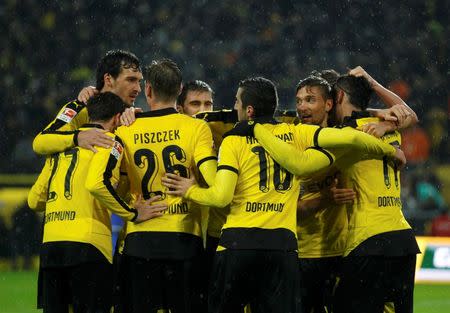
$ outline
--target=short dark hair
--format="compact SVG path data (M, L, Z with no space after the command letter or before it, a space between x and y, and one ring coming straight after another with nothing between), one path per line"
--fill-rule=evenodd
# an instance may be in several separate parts
M328 82L328 81L323 78L319 76L315 76L311 75L300 81L297 85L296 90L296 94L302 88L307 86L311 87L315 86L319 88L321 92L323 97L326 99L333 99L333 90L331 86Z
M180 91L180 87L182 82L182 75L180 70L177 64L173 61L169 59L163 59L159 60L154 60L149 66L145 68L144 73L144 77L146 82L150 84L154 93L156 98L160 101L172 101L176 100L179 95Z
M127 106L120 97L115 94L111 92L104 92L96 95L88 100L87 105L88 114L91 121L107 121L109 120L118 113L122 113Z
M313 70L310 74L311 76L315 76L320 77L324 79L332 86L335 84L340 75L336 70L332 69L327 69L319 71L317 70Z
M97 66L96 79L96 89L99 90L103 89L104 85L104 75L108 73L114 78L117 78L123 68L131 68L136 70L140 72L141 70L140 66L140 62L136 55L128 51L122 50L109 50L106 54L99 62Z
M206 82L199 80L192 80L194 81L190 81L183 85L183 87L180 94L177 99L177 105L183 106L187 96L188 91L206 92L210 92L213 96L215 94L214 93L212 89Z
M248 78L239 82L239 87L242 88L241 99L243 107L250 105L252 105L254 109L255 115L254 117L262 117L273 116L273 115L278 104L278 96L276 87L272 81L263 77L251 77L253 78Z
M341 90L346 93L349 98L350 103L360 109L365 110L368 106L371 95L373 91L368 80L364 77L358 77L350 75L344 75L339 77L335 85L336 88Z

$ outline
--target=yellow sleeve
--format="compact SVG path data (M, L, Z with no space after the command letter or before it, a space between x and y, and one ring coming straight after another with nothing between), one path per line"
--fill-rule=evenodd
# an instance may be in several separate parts
M196 185L190 188L186 194L186 198L205 206L225 207L227 205L232 201L238 177L238 163L236 155L233 151L233 145L230 137L226 137L223 141L219 151L219 159L220 159L215 178L209 188L202 188Z
M289 172L302 178L305 178L310 176L316 172L325 168L334 162L334 156L330 153L320 148L311 148L303 151L299 148L287 143L273 135L270 131L260 124L256 124L254 130L255 137L258 141L277 163L278 163Z
M350 127L346 127L342 129L326 128L322 128L317 131L315 135L316 139L315 145L324 148L350 148L356 152L360 153L365 158L382 158L383 156L387 156L391 157L395 155L396 151L395 147L392 146L375 137L362 132Z
M212 206L222 208L228 205L232 201L234 194L235 187L237 182L238 176L235 172L227 169L219 169L216 175L214 182L211 187L207 188L202 188L197 185L192 186L188 191L185 196L186 198L195 202L201 205L208 206Z
M372 136L356 130L350 127L344 129L309 127L309 125L300 125L296 126L296 140L301 141L300 148L296 148L275 137L266 129L261 124L255 124L254 133L258 141L278 163L292 173L301 177L305 178L330 165L336 157L324 149L337 148L347 148L361 154L361 158L380 158L384 156L391 156L395 155L396 149L392 146ZM309 136L311 130L315 130L313 136ZM302 152L309 144L311 147Z
M47 158L44 166L41 172L36 181L29 191L27 200L28 202L28 206L32 209L38 211L45 211L48 192L48 188L49 180L51 176L52 168L51 163L51 159Z
M195 144L194 159L199 170L207 184L211 186L214 180L215 176L217 163L217 159L216 154L214 150L214 145L211 131L207 123L203 121L199 121L199 125L197 133L197 139Z
M214 182L217 170L217 163L216 159L210 159L203 162L199 165L199 170L205 181L208 185L209 186L211 186Z
M134 221L137 216L137 210L129 206L118 194L116 189L120 179L120 167L123 156L123 144L120 138L116 136L113 147L108 149L97 147L98 152L92 158L88 174L85 185L89 192L109 210L124 219L130 221Z
M78 133L77 129L88 122L88 118L86 106L84 104L77 101L71 101L64 106L59 112L56 118L41 132L36 136L33 142L33 149L36 153L46 155L61 152L77 145L77 137Z

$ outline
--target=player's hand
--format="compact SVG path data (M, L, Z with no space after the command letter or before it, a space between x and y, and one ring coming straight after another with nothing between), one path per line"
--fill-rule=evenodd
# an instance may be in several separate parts
M338 188L338 179L336 178L333 183L329 190L330 194L330 198L337 204L342 204L353 203L353 202L356 197L356 193L353 189L347 188Z
M82 102L87 103L88 100L92 97L99 93L99 91L93 86L87 86L82 89L78 95L77 99Z
M350 70L348 74L354 76L359 77L363 77L367 79L371 87L373 88L376 86L377 82L377 81L366 72L361 66L358 66Z
M241 121L235 124L233 128L229 133L237 136L254 137L254 128L256 124L256 122L251 120L247 120L245 121Z
M189 188L196 184L195 178L194 177L190 178L186 178L170 173L166 173L166 174L162 179L162 184L168 188L169 188L169 190L165 192L170 195L182 197L186 194Z
M397 122L400 128L405 123L406 119L412 116L412 114L409 109L405 106L400 104L397 104L388 109L388 113L392 116L394 116L397 118Z
M407 161L404 153L401 149L397 148L396 147L396 152L393 158L393 160L396 166L400 169L404 167L407 163Z
M94 148L97 146L107 148L113 147L114 139L106 134L106 130L96 128L92 128L94 129L84 130L79 132L77 136L78 146L83 148L88 149L95 153L98 151Z
M163 211L167 209L167 203L161 203L153 204L153 202L160 201L162 196L155 196L147 200L143 200L142 195L138 195L136 200L134 204L134 208L136 209L138 213L137 217L134 221L134 223L140 223L148 220L154 218L162 216L164 214Z
M364 124L361 128L362 131L366 133L376 137L379 138L385 135L385 133L395 130L397 128L395 124L391 122L385 121L381 121L383 122L375 123L370 123Z
M124 112L121 114L120 119L121 125L129 126L134 123L135 119L136 121L135 114L138 113L142 112L144 111L140 108L132 107L128 108L126 108Z
M392 109L381 109L377 110L373 110L372 113L373 116L376 117L380 118L381 120L393 122L397 123L398 122L398 118L397 117L391 110Z

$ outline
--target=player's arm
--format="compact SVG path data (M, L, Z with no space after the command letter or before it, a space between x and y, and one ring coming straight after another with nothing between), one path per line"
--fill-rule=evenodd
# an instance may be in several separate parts
M33 142L33 150L39 154L47 155L60 152L78 146L95 151L94 145L102 147L107 147L111 146L112 142L111 138L105 134L103 130L94 128L80 132L78 129L84 124L88 123L88 116L86 107L81 101L71 101L62 108L55 119L41 132L36 136Z
M168 173L162 179L163 185L173 190L165 192L171 195L180 196L193 201L201 205L208 206L212 206L222 208L228 205L232 201L238 177L237 173L233 170L226 168L221 168L219 166L214 183L208 188L203 188L196 184L193 179L184 178L174 174Z
M29 191L27 200L29 208L38 211L45 211L48 192L48 186L52 171L51 160L49 157L46 161L44 166L36 181Z
M254 130L254 134L257 140L272 157L274 160L287 170L295 175L302 177L306 177L310 176L316 172L325 168L332 164L334 160L334 156L320 147L313 147L304 151L287 143L273 135L270 131L260 124L256 124Z
M314 140L311 144L312 148L302 151L276 137L268 130L260 124L256 124L254 128L254 134L259 143L266 149L275 161L292 173L301 177L307 177L318 171L323 169L330 165L333 161L333 156L324 149L333 148L349 148L359 153L366 154L372 158L380 158L384 156L395 157L397 153L396 148L374 137L350 128L341 129L327 128L320 128L313 126L303 124L296 126L306 131L310 132L312 127L316 128L314 135ZM303 132L300 130L300 137Z
M174 190L166 192L170 194L184 197L205 206L224 207L232 201L238 177L238 165L235 154L233 152L233 140L228 137L222 142L220 149L221 160L216 173L215 178L211 183L210 188L202 188L195 184L192 179L187 179L171 174L167 174L162 181L165 186Z
M372 89L386 106L391 109L387 110L381 110L368 109L371 111L378 117L396 116L397 120L397 123L393 123L395 128L395 126L399 127L392 130L407 128L411 126L418 122L418 118L416 114L398 95L386 88L365 71L361 66L358 66L350 71L349 74L358 77L365 77L368 81Z
M152 205L152 202L160 200L159 196L144 201L139 194L132 208L118 194L116 189L120 179L120 167L123 156L123 144L117 136L113 147L108 149L100 148L98 152L92 158L85 185L89 192L109 210L125 220L135 222L141 222L162 215L162 211L167 208L167 204L156 204Z
M330 204L337 205L352 203L356 197L356 193L353 189L349 188L338 188L338 180L339 179L335 178L332 185L311 196L299 196L297 204L298 218L304 218L314 214L320 210L324 208L328 208Z
M202 122L198 128L196 146L195 145L194 158L197 166L203 178L208 185L208 186L212 186L213 182L214 182L217 170L217 159L216 154L214 150L214 146L211 131L206 122Z

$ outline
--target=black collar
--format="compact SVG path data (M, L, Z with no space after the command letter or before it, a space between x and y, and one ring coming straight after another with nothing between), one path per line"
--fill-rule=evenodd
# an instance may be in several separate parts
M341 125L343 127L348 126L356 128L357 126L356 120L362 118L364 118L371 117L371 116L370 112L366 111L352 111L351 116L345 116Z
M178 111L175 110L175 108L163 108L165 109L154 110L136 114L136 118L149 117L154 117L167 115L174 114L178 114Z
M264 116L260 117L257 117L252 120L256 123L265 124L278 124L281 122L276 121L273 116Z

